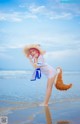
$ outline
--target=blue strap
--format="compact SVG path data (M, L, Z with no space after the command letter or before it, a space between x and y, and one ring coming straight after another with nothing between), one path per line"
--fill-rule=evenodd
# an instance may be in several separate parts
M40 68L37 68L36 71L36 78L40 79L41 77L41 72Z
M35 70L35 74L33 79L31 79L31 81L35 81L36 79L40 79L41 77L41 70L42 69L38 68Z

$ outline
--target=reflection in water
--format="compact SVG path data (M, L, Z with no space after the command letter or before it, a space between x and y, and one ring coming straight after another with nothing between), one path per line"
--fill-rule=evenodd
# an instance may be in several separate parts
M50 110L48 106L45 106L44 109L45 109L46 121L47 123L45 124L53 124L52 121ZM59 122L58 120L56 124L70 124L70 122L66 120L60 120Z
M63 121L58 121L57 124L70 124L70 122L65 120L66 121L61 120Z
M45 106L45 111L46 119L47 123L45 124L52 124L52 120L50 110L48 106Z

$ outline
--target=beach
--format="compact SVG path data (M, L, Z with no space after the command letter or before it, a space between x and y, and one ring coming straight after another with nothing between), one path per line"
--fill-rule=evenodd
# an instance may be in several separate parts
M6 116L8 119L8 124L80 124L80 93L79 95L80 87L80 72L65 72L63 75L63 77L65 81L65 83L72 83L73 85L73 86L70 90L66 91L59 91L54 88L56 87L53 87L53 90L52 95L50 99L49 105L48 107L40 106L40 103L43 102L45 96L46 84L46 78L43 76L41 80L37 80L36 82L32 82L30 81L31 73L30 71L6 71L0 71L0 117Z

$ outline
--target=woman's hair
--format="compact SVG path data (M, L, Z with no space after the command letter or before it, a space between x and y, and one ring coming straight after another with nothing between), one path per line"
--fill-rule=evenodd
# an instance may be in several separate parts
M36 51L38 53L38 57L40 55L40 51L38 49L34 48L30 48L29 51L29 55L30 53L30 51Z

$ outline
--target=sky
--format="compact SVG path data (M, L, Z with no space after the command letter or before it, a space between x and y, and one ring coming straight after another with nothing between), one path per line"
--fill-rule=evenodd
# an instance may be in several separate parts
M78 0L0 0L0 69L6 69L23 70L27 70L32 69L32 65L31 67L29 60L24 56L23 50L24 46L28 44L37 43L41 45L42 49L46 50L46 54L44 56L47 62L55 68L60 65L65 71L80 71L80 1Z

